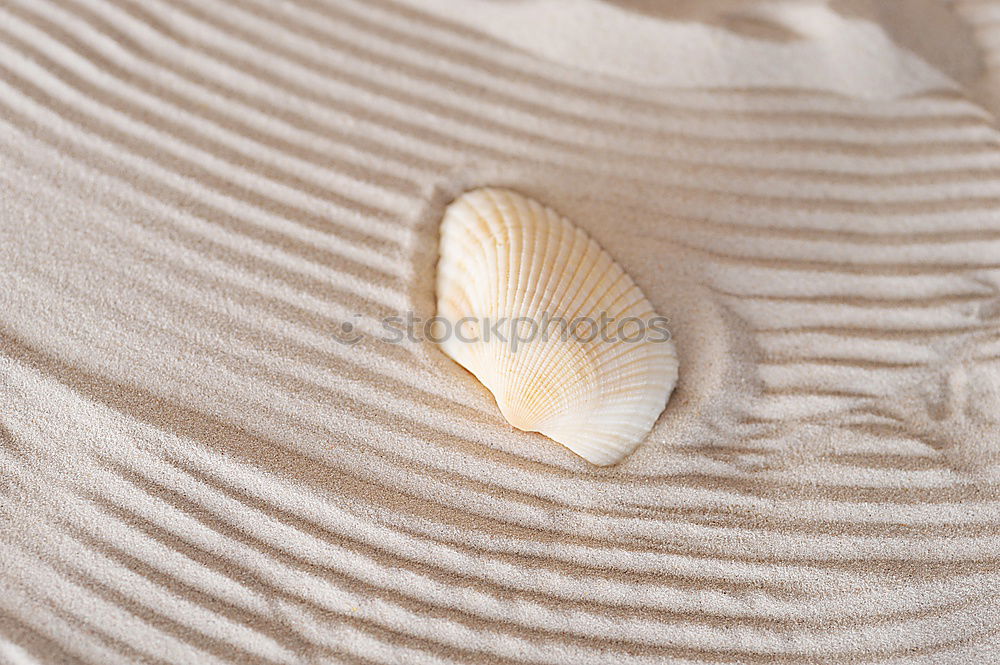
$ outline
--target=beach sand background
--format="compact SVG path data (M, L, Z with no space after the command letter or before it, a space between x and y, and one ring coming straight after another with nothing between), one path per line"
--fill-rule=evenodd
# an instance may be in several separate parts
M0 663L886 663L1000 663L1000 135L997 131L1000 4L991 2L536 0L0 0ZM507 426L486 390L429 342L390 344L383 339L385 316L432 316L438 221L445 205L466 188L509 186L571 217L618 260L670 323L681 363L679 387L644 445L615 468L594 468L555 443Z

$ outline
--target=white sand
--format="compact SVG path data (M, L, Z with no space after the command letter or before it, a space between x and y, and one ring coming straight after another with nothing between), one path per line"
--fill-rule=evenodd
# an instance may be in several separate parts
M914 663L1000 663L1000 141L993 109L1000 109L1000 4L975 0L783 2L599 0L5 0L0 12L0 663ZM381 340L383 316L432 314L437 224L444 206L461 191L481 185L509 186L552 206L587 230L624 266L671 325L682 365L679 387L646 443L618 467L593 468L556 443L508 427L485 389L428 343L391 345Z

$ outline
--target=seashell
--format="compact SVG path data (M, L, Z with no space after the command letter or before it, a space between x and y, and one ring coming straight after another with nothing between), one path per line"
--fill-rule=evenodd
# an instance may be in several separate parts
M451 331L438 341L444 352L477 377L492 393L503 416L513 427L546 435L595 465L611 465L633 451L649 432L665 406L677 379L678 359L663 317L659 317L632 279L591 237L554 211L513 191L487 188L467 192L449 205L442 220L436 289L438 321Z

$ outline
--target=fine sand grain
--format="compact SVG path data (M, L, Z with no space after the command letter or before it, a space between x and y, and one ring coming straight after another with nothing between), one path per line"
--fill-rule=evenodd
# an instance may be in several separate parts
M435 663L618 665L665 663L883 663L1000 664L1000 136L1000 3L984 1L725 0L0 0L0 664ZM670 323L682 368L676 392L645 443L618 466L596 469L552 441L507 426L486 389L428 342L389 344L381 322L390 316L433 316L438 223L445 206L464 190L491 185L519 190L570 217L612 254Z

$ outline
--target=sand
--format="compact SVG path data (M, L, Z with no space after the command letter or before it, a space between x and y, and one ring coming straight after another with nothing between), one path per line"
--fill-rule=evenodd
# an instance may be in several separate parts
M3 0L0 14L0 663L635 663L1000 663L1000 135L997 130L1000 4L974 0L783 2L596 0ZM573 218L623 265L670 324L682 366L677 390L644 445L617 467L594 468L554 442L507 426L486 390L427 341L393 345L382 338L385 316L432 316L438 220L446 204L464 190L485 185L511 187Z

